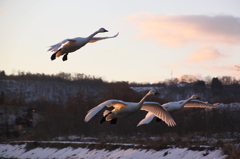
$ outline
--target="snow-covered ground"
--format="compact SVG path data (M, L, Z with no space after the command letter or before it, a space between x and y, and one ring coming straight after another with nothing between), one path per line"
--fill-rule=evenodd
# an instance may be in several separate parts
M76 159L81 158L96 159L102 158L101 159L140 159L156 159L154 158L163 159L219 159L223 159L227 157L226 155L223 155L221 150L214 150L212 151L208 150L198 151L188 150L188 148L173 148L165 149L158 151L150 149L149 150L145 149L135 149L131 148L127 149L121 149L119 148L111 151L104 149L99 150L95 149L81 148L82 147L76 148L68 147L60 149L47 147L47 148L38 147L27 151L26 148L26 144L18 145L4 144L0 144L0 157L7 158L18 158L22 159L29 158L33 159L52 158L61 158Z

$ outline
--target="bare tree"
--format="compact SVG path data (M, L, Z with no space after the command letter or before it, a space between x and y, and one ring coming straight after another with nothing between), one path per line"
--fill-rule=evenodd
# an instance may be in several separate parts
M197 80L197 77L193 75L182 75L180 79L181 82L186 82L191 83Z

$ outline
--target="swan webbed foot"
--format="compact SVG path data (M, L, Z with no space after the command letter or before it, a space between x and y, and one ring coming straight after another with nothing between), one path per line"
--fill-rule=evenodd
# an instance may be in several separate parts
M51 60L55 60L56 58L56 53L54 53L53 55L52 53Z
M105 116L100 120L100 124L101 124L106 121L106 116Z
M67 60L67 57L68 53L67 53L63 56L62 60L65 61Z
M156 118L156 122L161 122L162 120L158 118Z
M117 118L115 118L111 120L110 123L112 124L116 124L117 122Z

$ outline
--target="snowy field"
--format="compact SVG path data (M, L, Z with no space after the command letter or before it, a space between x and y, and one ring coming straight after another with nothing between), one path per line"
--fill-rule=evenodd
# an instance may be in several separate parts
M163 159L219 159L223 159L227 157L226 155L223 155L221 149L215 150L210 150L194 151L187 148L173 148L165 149L158 151L151 149L140 149L130 148L124 149L118 148L113 150L99 149L91 149L79 147L78 148L74 148L70 146L68 147L58 149L56 148L45 147L45 148L41 147L37 147L32 149L28 149L26 143L17 145L12 144L0 144L0 158L15 158L24 159L28 158L35 159L58 158L79 159L83 158L92 159L156 159L154 158Z

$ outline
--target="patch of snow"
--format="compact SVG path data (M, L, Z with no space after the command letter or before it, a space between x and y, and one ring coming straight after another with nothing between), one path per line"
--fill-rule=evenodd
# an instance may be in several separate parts
M94 137L82 137L83 140L98 140L98 138Z
M150 140L157 141L159 138L160 137L149 137Z
M71 136L62 136L53 138L53 140L61 141L68 140L98 140L98 138L94 137L86 137L74 135L69 135Z
M124 149L117 149L110 151L104 149L100 150L92 149L92 150L85 148L79 148L73 149L72 147L68 147L60 149L52 148L42 148L38 147L27 151L25 150L26 144L20 145L0 144L0 157L9 158L21 158L19 159L29 158L33 159L37 158L41 159L42 158L68 158L72 159L83 158L93 159L97 158L114 159L122 159L120 158L129 159L135 158L142 159L151 159L153 158L172 159L172 158L177 159L223 159L227 157L226 155L222 155L222 150L215 150L211 151L207 150L201 151L193 151L186 148L171 148L158 151L152 150L153 149L148 150L144 149L133 149L131 148L123 150Z
M156 90L163 89L163 87L154 87L151 86L147 87L130 87L131 89L137 92L142 92L152 90Z
M68 136L69 141L70 140L74 140L82 138L81 137L74 135L70 136Z
M66 137L56 137L52 139L55 140L61 141L66 140Z

